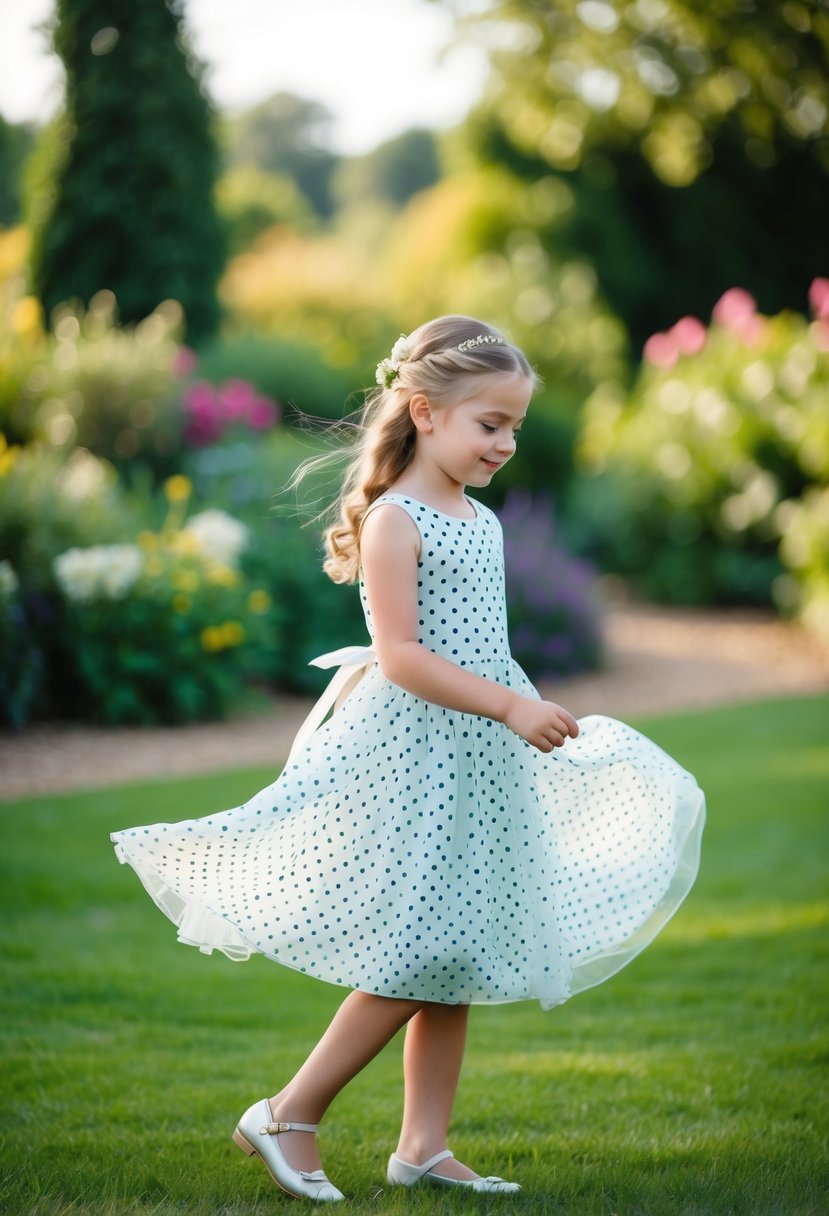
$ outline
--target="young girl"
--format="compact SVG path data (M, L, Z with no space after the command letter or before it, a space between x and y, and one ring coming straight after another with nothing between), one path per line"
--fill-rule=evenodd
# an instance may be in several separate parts
M615 973L650 942L688 893L697 869L705 801L693 778L654 744L619 721L594 715L578 723L566 709L541 699L510 655L506 627L501 531L496 516L465 490L485 487L513 454L535 385L525 356L492 327L469 317L449 316L430 321L396 344L390 359L382 360L341 494L339 518L326 533L326 572L337 582L359 581L372 649L323 657L345 663L277 781L239 807L204 819L118 831L112 836L119 859L132 865L156 903L179 927L179 941L243 960L254 952L351 990L310 1057L277 1094L254 1103L241 1117L232 1138L247 1155L259 1155L275 1181L291 1194L329 1202L343 1197L322 1172L313 1133L332 1100L405 1024L402 1131L386 1172L389 1184L427 1183L490 1192L518 1191L518 1184L479 1175L453 1158L445 1142L464 1050L469 1005L537 999L546 1010ZM341 703L325 725L312 732L339 690Z

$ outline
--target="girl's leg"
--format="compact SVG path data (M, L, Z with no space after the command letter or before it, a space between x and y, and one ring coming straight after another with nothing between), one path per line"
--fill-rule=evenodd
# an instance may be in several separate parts
M375 1057L405 1023L423 1007L423 1002L393 999L355 991L344 1000L322 1038L290 1082L269 1101L274 1121L318 1123L339 1091ZM292 1168L309 1171L321 1168L314 1136L301 1132L280 1135L280 1147Z
M469 1006L426 1003L411 1019L407 1028L404 1049L404 1079L405 1089L403 1121L396 1155L411 1164L420 1164L446 1148L447 1132L465 1048ZM468 1180L478 1177L473 1171L451 1158L438 1165L437 1172L449 1177Z

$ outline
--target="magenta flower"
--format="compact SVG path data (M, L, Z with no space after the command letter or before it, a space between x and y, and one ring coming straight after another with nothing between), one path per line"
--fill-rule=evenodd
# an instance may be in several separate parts
M668 369L674 365L679 357L680 351L674 338L670 332L665 333L659 332L651 336L646 342L643 348L643 356L646 361L661 369Z
M763 318L756 312L756 302L751 294L740 287L727 290L713 308L712 319L721 327L740 336L747 345L754 345L763 333Z
M277 423L277 411L275 405L270 399L263 397L256 397L252 403L248 415L248 421L251 427L256 430L268 430Z
M817 276L812 282L809 289L809 302L815 319L821 321L829 321L829 279Z
M696 317L689 315L683 317L675 323L667 335L673 339L675 346L682 355L696 354L704 347L707 334L706 326Z
M245 380L234 378L215 386L203 380L192 382L181 396L186 419L185 428L187 439L196 446L205 446L220 441L228 427L244 426L259 431L271 428L279 421L279 409L274 401L258 394L254 386Z

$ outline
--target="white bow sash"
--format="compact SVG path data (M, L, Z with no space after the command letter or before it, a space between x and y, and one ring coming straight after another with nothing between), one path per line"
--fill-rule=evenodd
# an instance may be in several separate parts
M286 763L286 768L306 744L310 737L322 723L330 711L336 711L345 699L355 688L366 671L376 660L376 651L371 647L349 646L318 656L310 661L309 665L324 669L339 668L298 730Z

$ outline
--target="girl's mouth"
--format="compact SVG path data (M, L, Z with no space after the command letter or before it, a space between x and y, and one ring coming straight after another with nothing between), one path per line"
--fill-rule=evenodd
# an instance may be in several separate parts
M482 463L489 469L494 471L501 467L500 462L493 462L482 458Z

